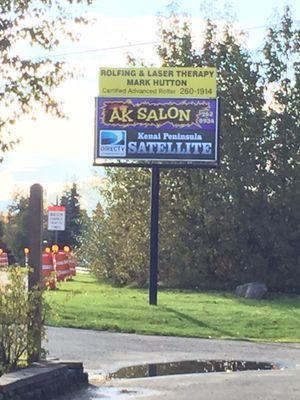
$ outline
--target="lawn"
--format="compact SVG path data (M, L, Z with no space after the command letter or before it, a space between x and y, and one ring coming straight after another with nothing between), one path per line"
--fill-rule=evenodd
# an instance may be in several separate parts
M236 298L232 293L218 292L205 292L174 290L161 290L158 295L158 306L148 306L148 290L128 288L117 288L105 283L100 283L88 275L78 274L73 281L58 284L60 289L46 293L47 299L54 309L54 315L47 320L48 325L58 326L140 333L145 334L172 335L191 337L237 339L263 341L300 342L300 296L274 295L269 299L259 301Z

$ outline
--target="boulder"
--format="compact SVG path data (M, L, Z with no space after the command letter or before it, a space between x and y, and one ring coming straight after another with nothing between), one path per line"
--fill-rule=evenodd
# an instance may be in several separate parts
M250 282L252 283L248 283L241 285L237 286L236 290L235 292L237 296L246 298L251 299L261 299L266 295L267 291L267 287L264 283L254 282Z

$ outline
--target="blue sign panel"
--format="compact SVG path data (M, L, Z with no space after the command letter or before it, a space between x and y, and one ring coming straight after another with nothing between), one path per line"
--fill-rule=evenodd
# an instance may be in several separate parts
M160 99L122 98L118 99L110 98L96 98L95 164L102 165L106 162L136 163L148 165L154 163L158 164L171 163L198 163L216 166L218 159L218 99L195 99L191 100L173 99Z

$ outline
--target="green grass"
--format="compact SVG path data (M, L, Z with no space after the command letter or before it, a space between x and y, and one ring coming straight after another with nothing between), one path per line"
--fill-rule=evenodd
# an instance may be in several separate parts
M117 288L105 283L100 283L88 275L78 275L73 281L60 284L58 291L47 292L47 298L54 307L57 315L52 317L46 322L50 325L149 334L172 335L191 337L218 338L265 341L300 342L300 296L274 295L271 299L258 301L236 298L233 294L220 292L204 292L173 290L160 290L158 296L158 306L148 306L148 290L125 288Z

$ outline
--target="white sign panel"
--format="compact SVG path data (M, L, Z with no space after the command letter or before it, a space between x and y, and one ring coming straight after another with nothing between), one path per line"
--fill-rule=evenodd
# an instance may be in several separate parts
M60 231L64 231L65 229L65 207L63 206L49 206L48 209L48 230Z

